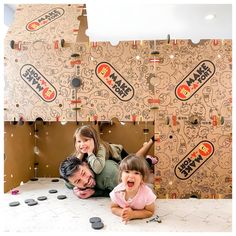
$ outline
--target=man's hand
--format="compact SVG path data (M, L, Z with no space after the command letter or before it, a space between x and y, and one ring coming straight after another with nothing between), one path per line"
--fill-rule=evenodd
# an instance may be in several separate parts
M79 189L78 187L74 187L73 190L74 194L79 197L79 198L84 199L91 197L95 192L95 190L91 188L83 189Z

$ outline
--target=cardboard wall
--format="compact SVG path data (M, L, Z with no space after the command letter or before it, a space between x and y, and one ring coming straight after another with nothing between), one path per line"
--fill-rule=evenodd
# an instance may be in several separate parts
M5 69L4 74L5 82L4 117L5 121L22 119L33 121L39 116L45 121L69 121L74 122L97 121L109 121L115 117L120 121L133 122L147 121L154 122L154 131L156 139L154 153L159 162L155 167L155 190L158 197L183 198L193 195L200 198L231 197L232 188L232 40L201 40L197 45L188 40L158 40L124 41L113 47L109 42L77 42L72 31L79 27L78 20L82 13L79 5L20 5L16 18L5 39L5 48L4 55ZM50 163L47 175L55 173L53 163ZM16 42L14 50L9 45L12 39ZM65 39L65 46L60 46L61 39ZM32 24L37 26L33 30L29 28ZM78 87L74 86L73 81L79 82ZM45 154L50 152L49 148L44 150ZM48 19L49 13L54 16ZM76 53L77 57L71 56Z
M34 153L33 149L34 145L34 132L32 126L28 125L24 125L22 126L10 124L10 122L5 122L4 125L4 193L20 185L23 180L23 183L27 182L30 178L34 177Z

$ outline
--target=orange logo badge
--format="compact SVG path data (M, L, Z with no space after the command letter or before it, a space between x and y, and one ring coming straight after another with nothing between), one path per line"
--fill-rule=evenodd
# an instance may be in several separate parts
M129 84L127 80L126 81L120 73L119 75L119 72L115 70L115 68L108 63L106 62L100 62L96 67L95 72L98 78L108 87L111 92L117 96L120 100L124 101L128 101L132 99L134 95L134 88Z
M185 101L191 98L215 73L215 66L212 62L208 60L204 60L199 63L183 80L179 83L175 89L175 94L178 99L182 101Z
M57 93L57 92L54 86L37 70L33 65L27 64L21 68L20 73L21 77L31 88L38 96L46 102L51 102L56 99Z
M186 180L187 179L195 173L214 153L214 147L212 143L208 141L201 141L198 145L189 152L176 166L174 170L176 177L182 180Z
M36 31L40 29L48 24L62 16L64 13L64 9L60 8L55 8L51 10L36 18L27 24L26 27L27 30L33 32L31 31Z

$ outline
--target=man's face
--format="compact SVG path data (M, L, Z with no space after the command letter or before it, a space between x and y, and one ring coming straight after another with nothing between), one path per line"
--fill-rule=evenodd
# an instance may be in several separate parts
M82 165L80 165L78 170L71 176L68 179L70 183L77 187L81 189L89 188L93 188L96 184L93 173L90 169L87 164L83 162Z

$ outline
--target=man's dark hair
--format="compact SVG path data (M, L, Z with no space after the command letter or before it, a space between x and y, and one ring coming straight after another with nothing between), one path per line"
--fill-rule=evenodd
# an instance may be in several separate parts
M72 176L79 168L79 167L82 163L82 161L78 158L74 156L69 156L60 164L59 171L61 178L62 178L66 181L69 182L68 177Z

